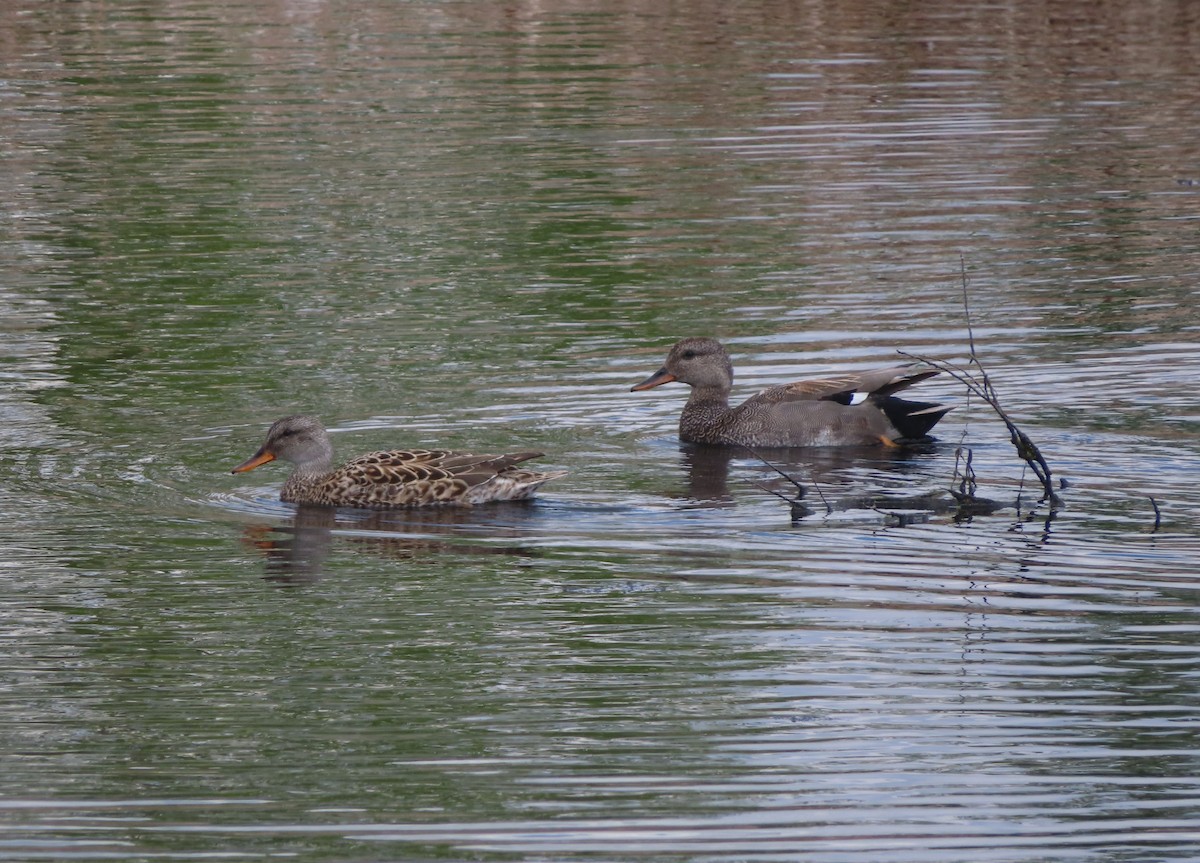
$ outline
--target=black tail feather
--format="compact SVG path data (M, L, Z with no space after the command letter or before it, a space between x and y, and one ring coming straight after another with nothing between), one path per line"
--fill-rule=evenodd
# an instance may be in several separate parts
M953 408L935 403L913 401L890 396L875 401L900 433L902 441L916 441L927 439L931 430Z

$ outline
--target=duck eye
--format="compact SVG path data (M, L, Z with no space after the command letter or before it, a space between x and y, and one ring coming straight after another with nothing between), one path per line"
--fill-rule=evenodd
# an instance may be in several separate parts
M689 359L694 359L697 355L696 351L690 349L685 351L681 354L681 358L686 360Z

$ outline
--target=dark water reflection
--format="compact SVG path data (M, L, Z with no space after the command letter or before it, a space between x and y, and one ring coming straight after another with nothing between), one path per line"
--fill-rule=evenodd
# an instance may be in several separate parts
M521 514L531 509L527 502L472 509L448 508L392 512L338 510L330 507L303 505L297 507L293 516L281 524L250 525L243 532L244 543L262 553L266 579L283 584L304 584L320 578L334 542L342 541L398 562L412 561L429 554L498 554L533 557L535 550L500 544L507 538L521 536ZM465 528L484 537L492 544L485 545L453 540ZM448 535L450 540L433 538Z
M998 499L984 496L968 483L965 466L945 483L922 490L921 485L933 481L920 473L918 465L922 456L945 454L947 448L931 443L926 446L892 450L847 448L810 450L719 448L683 444L681 462L688 483L680 498L686 505L732 507L737 505L737 492L758 488L782 502L794 525L805 519L827 519L854 511L877 512L887 524L899 527L927 522L934 515L950 516L959 522L1011 508L1019 515L1023 505L1020 496ZM1025 507L1043 503L1048 517L1053 517L1055 508L1036 485L1025 492ZM847 484L846 475L851 471L870 474L870 481ZM734 466L734 486L729 485ZM958 462L963 456L961 451L954 456Z
M315 861L420 857L900 860L1193 860L1196 846L1197 582L1198 213L1194 4L820 2L721 4L208 4L175 0L161 4L15 3L0 8L0 178L6 231L0 233L0 571L0 858L70 860L292 855ZM993 415L945 377L921 384L928 398L956 405L934 446L909 452L742 453L680 447L674 433L684 389L627 392L680 336L712 334L735 354L738 396L804 376L895 363L897 350L964 363L972 334L1004 404L1069 484L1052 516ZM381 514L288 507L276 501L281 474L231 478L224 471L275 417L304 410L326 418L342 456L390 445L544 449L546 466L571 471L528 505ZM981 492L1005 507L964 519L949 504L958 446L970 446ZM796 492L759 454L806 486L805 515L767 491Z

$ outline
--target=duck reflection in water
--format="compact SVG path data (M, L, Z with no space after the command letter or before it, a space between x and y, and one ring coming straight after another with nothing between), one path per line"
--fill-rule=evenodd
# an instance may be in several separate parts
M533 516L534 507L524 503L494 504L485 516L476 509L421 509L398 511L341 510L326 506L303 504L298 506L290 523L282 525L249 525L243 531L243 541L264 556L267 580L284 585L311 583L321 579L336 539L360 549L368 549L382 557L410 561L437 553L504 555L526 558L535 556L536 550L516 545L472 544L462 530L478 524L490 541L499 536L514 538L525 534L518 528L520 521ZM461 541L442 540L421 535L430 533L457 534Z
M943 491L900 498L879 492L844 494L848 471L886 470L889 475L917 474L920 456L927 454L935 445L899 448L861 447L814 448L774 448L752 449L740 447L681 444L680 463L686 482L682 497L698 507L735 506L735 494L757 486L793 501L792 515L797 518L817 512L876 507L895 504L910 508L937 510L948 498ZM798 501L797 483L805 488L806 495ZM731 468L736 461L738 473L731 479Z

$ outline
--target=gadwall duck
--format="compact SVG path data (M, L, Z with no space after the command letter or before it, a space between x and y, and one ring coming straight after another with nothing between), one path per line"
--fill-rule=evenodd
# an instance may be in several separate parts
M675 380L693 387L680 418L679 435L684 442L752 447L858 446L871 445L899 446L928 439L928 432L951 408L942 405L899 399L892 394L939 373L935 370L912 365L842 375L826 379L801 381L763 390L733 409L728 401L733 379L732 362L724 346L715 339L694 337L681 340L672 347L663 367L631 390L644 391Z
M332 470L333 450L330 438L318 418L298 414L278 420L269 429L264 443L254 455L231 470L239 474L280 458L296 466L280 492L280 499L286 502L377 509L401 508L441 504L469 505L493 501L528 499L544 482L566 475L566 471L538 472L513 467L517 464L544 455L533 451L496 455L478 455L440 450L399 450L368 453Z

